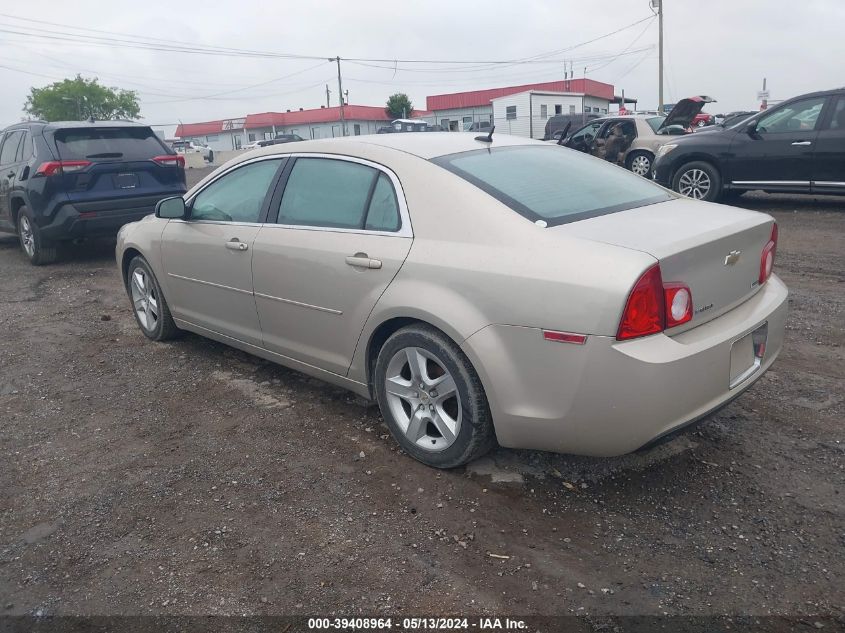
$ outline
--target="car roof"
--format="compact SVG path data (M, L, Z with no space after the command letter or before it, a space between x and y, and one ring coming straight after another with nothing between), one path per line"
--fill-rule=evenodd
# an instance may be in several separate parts
M130 127L145 128L150 126L131 121L125 120L106 120L102 121L96 120L94 121L87 120L83 121L59 121L49 122L45 124L45 129L91 128L101 128Z
M302 141L290 146L289 153L312 152L323 152L354 155L367 146L376 146L404 152L425 159L430 159L445 155L481 149L525 145L547 146L543 142L520 137L494 133L492 143L475 140L477 136L487 137L477 132L433 132L425 134L399 133L394 134L366 135ZM274 154L280 151L278 145L265 147L249 153L249 158L265 154Z

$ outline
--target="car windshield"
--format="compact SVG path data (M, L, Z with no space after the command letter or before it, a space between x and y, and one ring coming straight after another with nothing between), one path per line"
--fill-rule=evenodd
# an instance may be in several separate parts
M551 226L670 200L672 196L663 189L643 178L604 161L587 157L578 152L552 145L537 145L483 149L442 156L432 161L477 186L525 217L533 221L541 220Z

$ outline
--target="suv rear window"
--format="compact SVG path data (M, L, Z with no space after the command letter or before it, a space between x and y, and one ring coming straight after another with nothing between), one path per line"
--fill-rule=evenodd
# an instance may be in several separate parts
M641 177L607 162L589 157L575 151L555 146L530 145L477 150L442 156L432 161L477 186L531 221L542 220L552 226L669 200L673 197L662 188Z
M60 159L105 159L146 160L169 152L150 128L138 127L118 127L112 128L99 127L95 128L72 128L57 130L54 135Z

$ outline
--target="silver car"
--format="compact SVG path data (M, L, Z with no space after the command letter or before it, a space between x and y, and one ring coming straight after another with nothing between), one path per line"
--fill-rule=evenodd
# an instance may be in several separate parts
M715 101L710 97L704 95L681 99L667 115L651 114L629 114L601 117L580 128L560 142L561 145L584 152L626 168L643 177L651 178L653 163L660 147L671 142L679 135L691 133L693 121L705 105Z
M479 457L493 445L605 456L627 453L706 415L730 401L761 377L781 350L788 290L772 272L778 229L769 215L688 200L599 159L545 143L496 134L490 144L472 134L383 134L266 147L234 158L181 197L160 202L155 214L121 229L116 256L138 325L149 339L166 340L186 329L376 399L391 433L406 452L428 465L449 468Z

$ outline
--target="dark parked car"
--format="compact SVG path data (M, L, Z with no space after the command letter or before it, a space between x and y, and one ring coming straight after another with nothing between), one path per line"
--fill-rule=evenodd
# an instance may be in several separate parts
M659 148L654 167L654 178L659 183L689 197L711 201L752 190L793 193L845 194L845 88L798 96L729 126L715 128L707 133L684 136Z
M57 246L62 242L91 236L116 234L121 226L153 213L158 200L185 193L185 159L163 143L149 127L128 122L26 122L11 126L0 133L0 231L18 233L22 249L32 264L39 265L53 262L57 256Z
M258 142L258 145L261 147L292 142L296 142L304 140L303 138L296 134L278 134L275 138Z
M555 115L549 118L546 122L543 139L541 139L546 141L555 139L555 133L566 128L568 124L571 130L576 130L582 127L594 119L599 118L600 114L588 113L576 113L574 114L567 114Z

